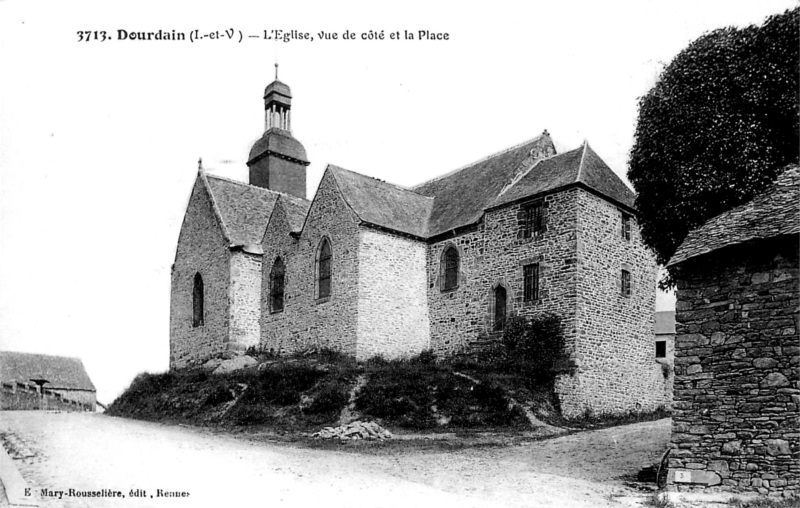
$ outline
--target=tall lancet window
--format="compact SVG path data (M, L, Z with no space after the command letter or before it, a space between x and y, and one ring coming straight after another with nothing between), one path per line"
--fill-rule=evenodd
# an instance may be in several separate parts
M332 253L330 243L327 238L324 238L321 243L318 253L318 260L317 264L318 270L318 298L326 298L331 296L331 267Z
M284 263L279 256L275 261L272 268L270 278L270 312L275 313L282 312L284 308L285 268Z
M459 254L457 249L451 245L446 248L443 254L441 263L440 272L441 282L440 286L442 291L454 289L458 287L459 261Z
M199 327L204 325L204 283L201 275L199 272L194 275L193 290L193 316L192 321L193 327Z

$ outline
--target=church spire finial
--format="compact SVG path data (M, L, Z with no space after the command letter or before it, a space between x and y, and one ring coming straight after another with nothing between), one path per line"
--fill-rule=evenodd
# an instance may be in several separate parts
M278 78L278 65L279 65L276 61L274 65L275 67L275 79L277 82Z
M201 156L198 160L198 170L203 170L202 159L202 157Z

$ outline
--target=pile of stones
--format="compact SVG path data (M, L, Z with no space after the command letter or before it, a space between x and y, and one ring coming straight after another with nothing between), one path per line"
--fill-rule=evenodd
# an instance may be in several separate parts
M362 439L375 440L381 440L390 439L393 437L391 433L374 422L369 422L355 421L351 423L337 427L327 427L313 434L312 437L318 439L329 439L352 440Z

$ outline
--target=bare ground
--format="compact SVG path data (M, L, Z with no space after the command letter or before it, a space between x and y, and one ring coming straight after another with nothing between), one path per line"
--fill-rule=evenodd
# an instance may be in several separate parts
M126 498L43 498L43 506L89 507L102 506L261 506L390 507L394 506L475 507L580 507L637 506L647 495L626 485L641 467L656 462L668 444L669 419L566 435L543 440L532 440L529 435L484 434L436 439L432 436L405 436L414 438L386 445L363 443L317 447L306 444L278 442L258 433L243 433L232 436L206 430L113 418L95 414L20 412L5 412L0 415L0 433L11 435L34 455L16 460L20 470L33 489L97 491L103 489L120 490ZM157 497L155 489L190 493L186 498ZM132 488L146 491L144 498L130 498Z

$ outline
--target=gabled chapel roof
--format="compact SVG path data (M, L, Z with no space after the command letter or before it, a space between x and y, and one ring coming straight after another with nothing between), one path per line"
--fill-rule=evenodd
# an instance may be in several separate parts
M264 188L243 183L207 173L201 173L202 177L206 183L214 207L222 224L223 233L232 246L242 246L259 245L263 237L270 215L279 196L284 196L288 214L291 227L296 227L298 213L302 212L304 218L308 205L308 201Z
M490 207L496 207L535 195L555 190L573 184L582 184L615 202L634 209L635 195L590 147L585 141L582 147L541 160L531 166L521 178L496 198Z
M434 200L404 188L329 164L327 170L332 174L344 200L361 220L370 224L421 238L427 238L427 226Z
M768 190L744 204L718 215L689 233L669 262L667 266L672 266L697 256L729 246L755 240L800 233L800 167L795 165L785 169Z
M580 148L558 155L546 130L542 135L410 189L398 186L332 165L328 166L345 200L361 220L367 223L425 239L462 227L477 223L488 209L499 207L537 195L561 189L573 185L581 185L618 204L633 210L635 195L586 143Z
M44 388L59 389L75 389L91 391L95 391L95 387L88 376L80 359L71 357L56 356L16 352L0 351L0 382L12 382L27 383L34 379L44 379L48 381Z

